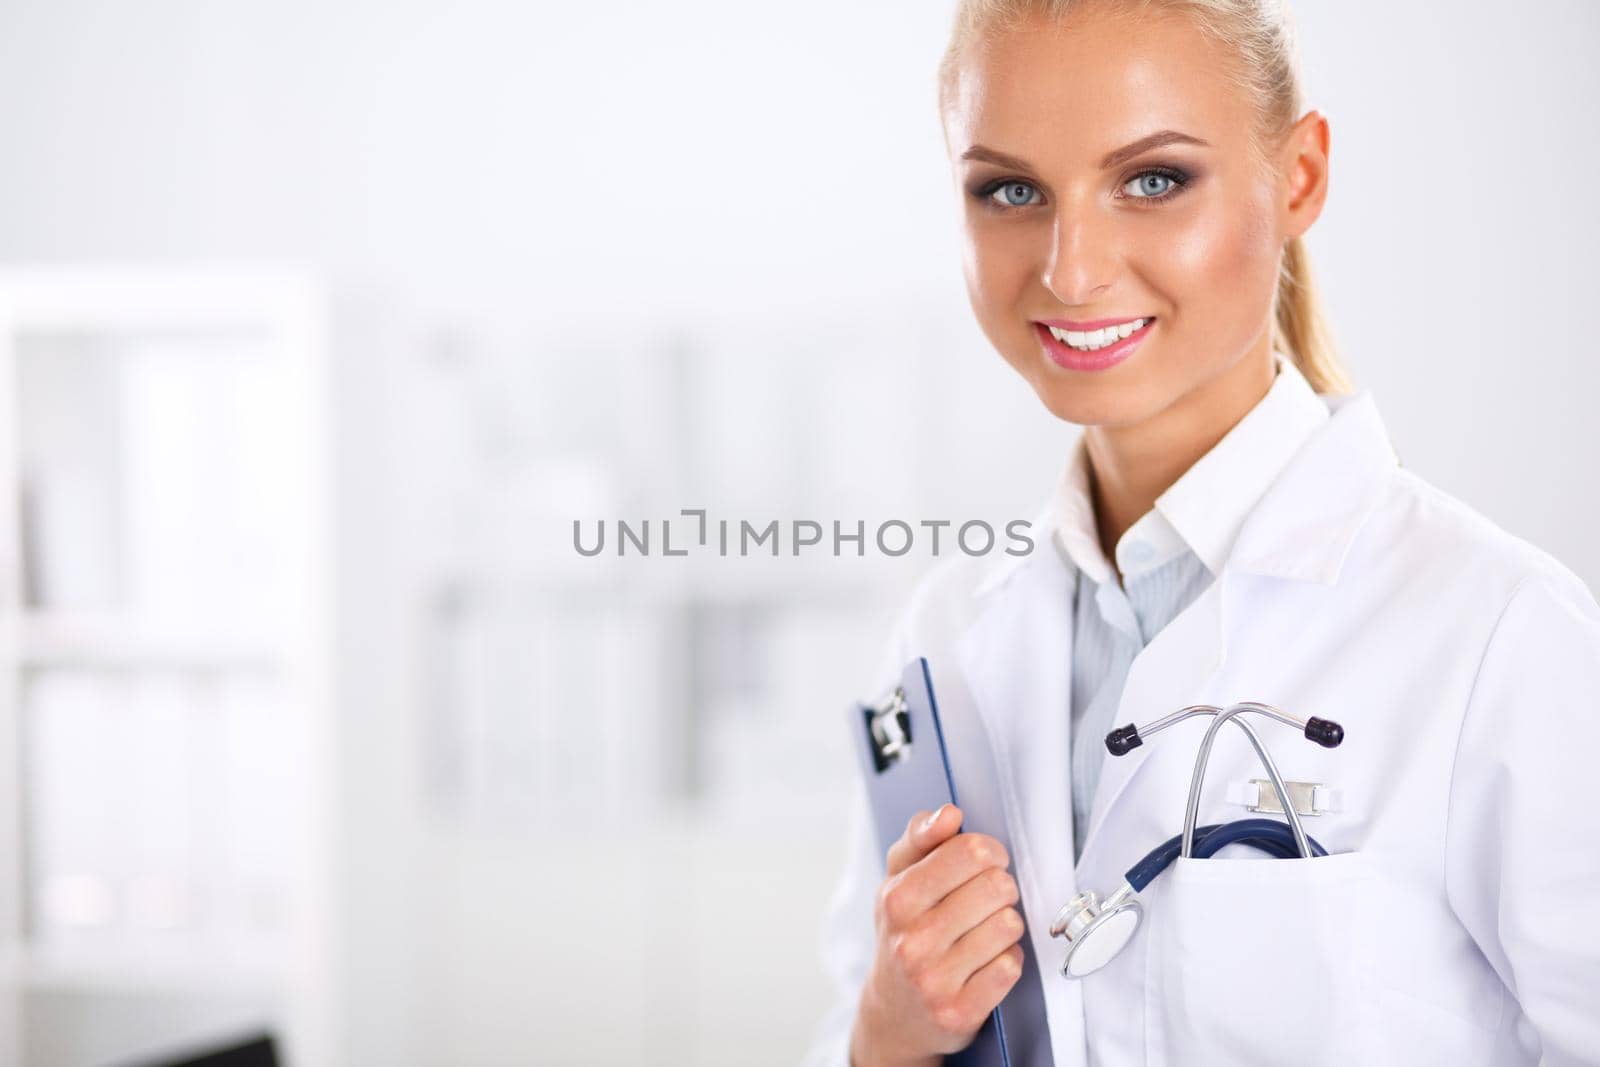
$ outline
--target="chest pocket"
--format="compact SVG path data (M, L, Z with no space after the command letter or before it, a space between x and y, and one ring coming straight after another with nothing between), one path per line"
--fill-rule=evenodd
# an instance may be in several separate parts
M1177 859L1152 888L1160 887L1147 912L1146 1039L1148 1064L1157 1065L1262 1064L1346 1064L1375 1062L1369 1048L1376 1001L1371 978L1375 947L1370 917L1378 906L1377 882L1363 852L1349 852L1314 858L1277 859L1233 857L1229 851L1209 859Z

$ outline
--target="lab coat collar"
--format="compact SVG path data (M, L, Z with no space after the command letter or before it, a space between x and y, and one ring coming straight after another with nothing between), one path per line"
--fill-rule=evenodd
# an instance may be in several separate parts
M1274 350L1275 374L1267 392L1228 432L1154 501L1153 507L1124 532L1115 547L1118 569L1128 578L1160 566L1186 551L1192 551L1213 576L1220 573L1244 522L1263 493L1305 441L1330 418L1328 409L1290 358ZM1057 487L1053 528L1071 562L1099 585L1115 579L1101 546L1094 513L1086 438L1080 435Z
M1204 520L1189 521L1200 512L1186 504L1175 511L1184 524L1178 528L1208 547L1202 559L1215 575L1225 570L1331 585L1336 581L1350 545L1373 504L1383 477L1399 463L1370 388L1354 395L1312 394L1328 411L1265 488L1239 524L1224 557L1216 555L1229 540L1222 525L1205 532ZM1071 568L1078 566L1056 535L1075 498L1070 464L1063 471L1049 500L1036 511L1030 527L1043 548ZM992 563L975 587L974 596L982 597L1000 586L1042 548L1035 542L1033 553L1002 557ZM1290 416L1287 423L1304 425L1303 416ZM1296 369L1294 375L1310 388Z
M1297 452L1329 419L1329 411L1291 359L1276 352L1277 373L1266 395L1206 453L1154 501L1154 509L1168 521L1213 576L1220 574L1248 517L1267 490Z
M1331 413L1326 425L1311 437L1266 492L1241 529L1226 567L1237 572L1330 585L1337 581L1350 548L1389 476L1400 464L1370 388L1352 396L1322 396Z

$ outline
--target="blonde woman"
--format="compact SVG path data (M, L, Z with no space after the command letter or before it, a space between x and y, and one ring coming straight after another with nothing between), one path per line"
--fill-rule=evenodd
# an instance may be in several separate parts
M1288 12L1265 0L961 0L940 83L941 119L964 210L966 286L983 333L1053 415L1084 430L1034 528L1038 548L1027 557L952 557L929 571L901 617L882 666L885 688L913 656L928 657L963 806L921 814L885 852L860 823L855 855L834 902L825 947L841 989L813 1059L866 1067L930 1064L965 1047L1004 998L1013 1064L1564 1064L1600 1061L1600 806L1591 794L1600 752L1600 605L1573 572L1402 467L1369 392L1354 392L1322 325L1303 241L1329 194L1329 123L1303 106ZM1049 931L1063 903L1090 889L1103 901L1136 862L1179 829L1207 716L1178 724L1117 759L1107 754L1107 732L1194 705L1242 701L1342 723L1345 743L1328 749L1260 719L1256 731L1295 790L1289 801L1324 855L1269 858L1241 843L1208 858L1178 857L1139 893L1144 921L1092 974L1062 975L1063 942ZM1233 729L1220 734L1198 802L1201 823L1225 823L1273 806L1257 754Z

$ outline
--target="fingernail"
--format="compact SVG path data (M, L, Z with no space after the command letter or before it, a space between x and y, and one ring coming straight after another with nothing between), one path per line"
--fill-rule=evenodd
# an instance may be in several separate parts
M922 825L922 830L925 832L931 829L938 820L942 814L950 805L946 803L936 810L926 819Z

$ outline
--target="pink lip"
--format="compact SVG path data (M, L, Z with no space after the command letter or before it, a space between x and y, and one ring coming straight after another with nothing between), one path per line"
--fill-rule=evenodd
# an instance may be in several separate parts
M1061 319L1055 320L1040 320L1044 325L1077 332L1085 332L1110 326L1118 326L1124 323L1135 321L1141 318L1149 319L1153 316L1132 316L1121 318L1107 318L1095 320L1078 321Z
M1103 370L1121 363L1129 357L1143 341L1153 327L1155 319L1151 318L1138 330L1110 345L1092 352L1084 352L1076 350L1055 338L1045 323L1035 321L1034 329L1050 358L1058 365L1069 370L1086 371Z

